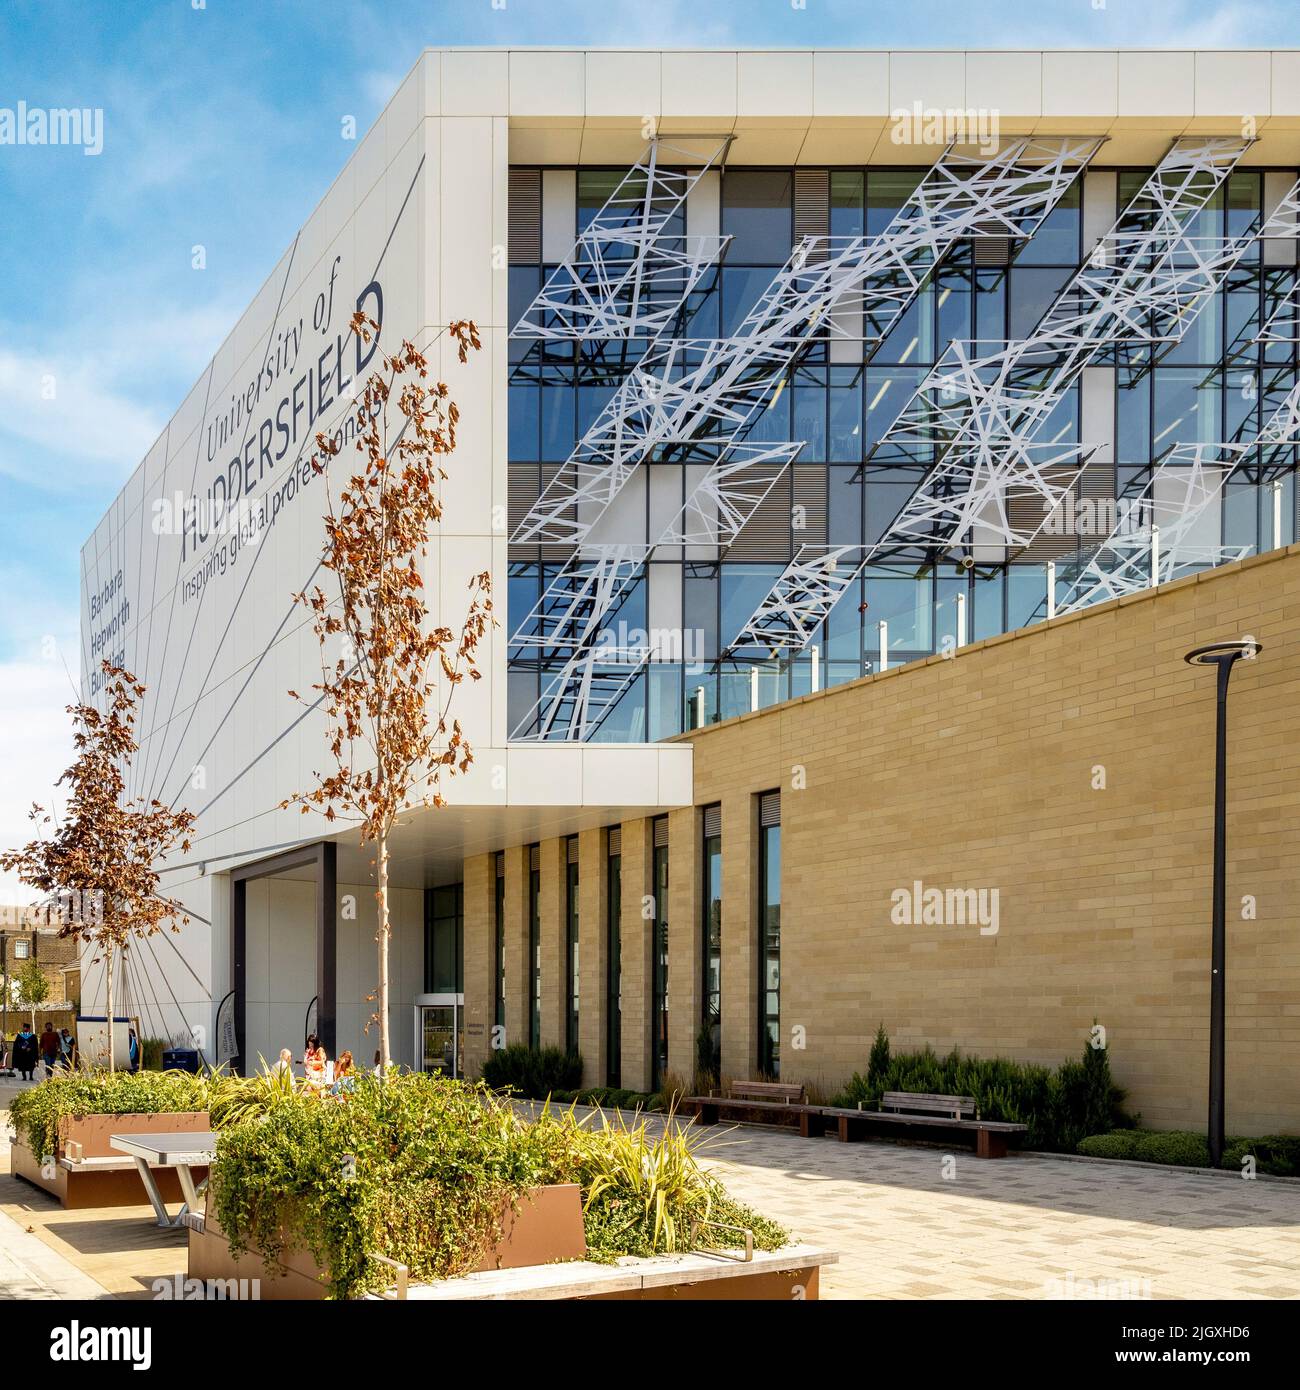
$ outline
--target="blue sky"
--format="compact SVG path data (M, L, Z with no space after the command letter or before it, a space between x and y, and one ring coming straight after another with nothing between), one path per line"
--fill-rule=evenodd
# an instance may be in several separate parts
M862 0L208 0L0 0L0 107L96 107L104 110L104 152L92 159L76 148L0 146L0 673L0 845L13 844L26 828L17 808L43 796L68 757L63 706L74 695L64 665L75 671L79 547L352 150L339 133L346 114L364 132L425 45L486 44L897 46L1267 47L1300 45L1300 7L1286 0ZM206 269L191 268L193 245L206 247Z

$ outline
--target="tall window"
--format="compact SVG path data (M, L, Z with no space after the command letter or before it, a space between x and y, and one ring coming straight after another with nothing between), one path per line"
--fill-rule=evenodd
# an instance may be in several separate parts
M698 1061L702 1070L709 1070L715 1078L721 1073L721 942L722 868L721 833L721 806L714 805L705 808L703 814L703 857L704 881L702 934L703 938L703 1012Z
M494 903L494 1023L499 1030L505 1027L505 856L501 853L495 854Z
M566 1041L568 1051L575 1054L579 1048L579 1019L580 997L579 972L579 882L578 839L575 835L567 840L566 891L566 976L567 986Z
M541 942L540 919L540 847L533 845L529 852L529 941L530 1001L529 1044L532 1049L540 1048L541 1026Z
M616 1088L621 1082L621 826L609 830L607 857L608 950L607 1013L607 1066L606 1085Z
M463 889L460 883L435 888L425 893L425 991L429 993L463 993Z
M759 997L759 1061L761 1074L775 1078L780 1077L780 964L781 856L780 792L769 792L759 797L759 958L760 962Z
M653 820L653 870L654 900L652 978L652 1088L657 1090L667 1072L668 1062L668 824L666 816Z

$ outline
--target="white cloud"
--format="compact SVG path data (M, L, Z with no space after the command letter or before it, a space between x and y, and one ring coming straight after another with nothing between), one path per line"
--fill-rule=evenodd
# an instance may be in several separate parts
M48 807L57 794L61 804L63 788L56 792L53 784L73 759L72 723L64 708L77 699L60 661L0 662L0 848L9 849L25 844L34 837L35 828L27 816L33 801ZM35 895L20 884L15 875L0 871L0 902L31 902Z
M65 326L26 352L0 347L0 471L33 486L53 491L80 489L88 485L120 485L150 449L167 421L165 410L144 403L158 394L151 379L195 381L237 316L227 305L212 305L149 317L116 315L110 332L88 320ZM39 465L27 449L77 461L74 473ZM56 344L85 344L84 351L73 353ZM10 342L21 340L17 332L0 332ZM168 408L178 406L182 390Z

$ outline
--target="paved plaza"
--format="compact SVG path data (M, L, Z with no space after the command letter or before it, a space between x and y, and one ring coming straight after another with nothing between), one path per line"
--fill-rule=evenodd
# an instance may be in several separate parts
M801 1140L797 1135L746 1126L719 1137L710 1163L736 1196L786 1224L799 1238L839 1250L841 1261L824 1275L823 1298L1042 1298L1047 1297L1300 1298L1300 1185L1038 1156L982 1161L966 1153L879 1143L841 1144L833 1139Z
M781 1222L799 1239L839 1251L840 1261L823 1275L824 1298L1015 1298L1300 1299L1300 1184L1029 1155L985 1162L963 1152L873 1142L846 1144L768 1128L718 1126L709 1136L705 1159L738 1198ZM50 1198L9 1175L7 1136L0 1179L0 1297L152 1297L156 1281L185 1271L184 1233L158 1230L147 1206L66 1213Z

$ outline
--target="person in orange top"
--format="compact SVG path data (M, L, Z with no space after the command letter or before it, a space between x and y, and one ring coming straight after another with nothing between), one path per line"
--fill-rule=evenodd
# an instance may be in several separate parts
M318 1090L324 1085L327 1055L317 1035L313 1033L308 1036L304 1059L305 1078L308 1085Z

